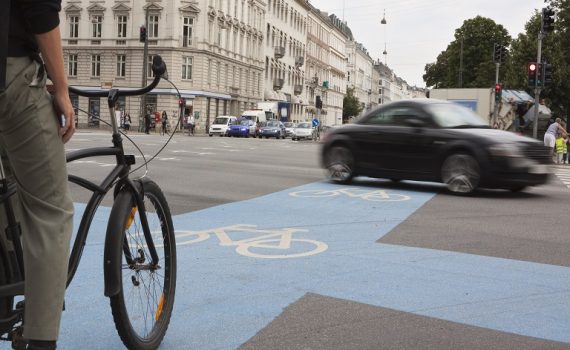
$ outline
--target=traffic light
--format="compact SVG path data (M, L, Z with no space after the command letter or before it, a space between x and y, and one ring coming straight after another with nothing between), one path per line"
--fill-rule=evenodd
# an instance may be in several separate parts
M146 27L145 26L141 26L140 29L139 41L144 43L146 41L147 35Z
M494 47L494 57L493 62L498 63L502 62L501 61L502 45L500 44L496 44L495 42Z
M548 7L542 9L542 32L543 34L547 34L553 31L554 29L554 21L555 23L554 17L555 13L553 9Z
M528 65L528 83L529 87L534 88L537 86L537 76L538 66L536 62L530 62Z
M496 83L495 86L495 102L498 103L501 101L502 93L502 87L500 83Z
M542 64L542 74L543 86L549 85L551 84L553 80L552 71L552 64L549 64L545 62L545 63Z
M316 95L318 96L316 96L315 107L318 109L322 109L322 101L321 96Z
M501 46L501 62L504 62L506 59L508 53L508 49L504 46Z

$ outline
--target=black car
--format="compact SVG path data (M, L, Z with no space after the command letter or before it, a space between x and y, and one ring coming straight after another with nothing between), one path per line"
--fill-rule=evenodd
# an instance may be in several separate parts
M492 129L470 110L452 102L430 99L415 99L386 104L368 113L354 123L331 128L322 140L322 163L330 180L340 183L348 183L354 177L360 175L395 180L414 180L446 183L451 192L459 194L472 193L477 187L509 189L517 192L528 186L544 184L549 178L549 165L552 161L548 150L541 142L505 131Z

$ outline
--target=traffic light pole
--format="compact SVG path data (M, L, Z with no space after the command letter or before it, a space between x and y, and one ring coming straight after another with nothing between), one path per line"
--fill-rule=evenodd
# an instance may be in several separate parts
M537 68L535 72L535 94L534 113L533 134L533 138L538 139L538 126L539 106L539 102L541 89L538 83L538 79L541 62L541 49L543 36L542 29L538 35L537 64Z
M493 127L494 128L497 123L500 102L498 99L496 95L495 97L495 101L493 114L493 118L491 127ZM498 62L497 61L496 66L495 87L499 82L499 75L500 63ZM495 90L495 94L497 94L496 88Z
M143 56L142 83L142 87L146 87L147 83L148 49L148 7L145 11L145 27L147 30L145 37L144 43ZM144 117L146 113L145 107L146 101L146 95L142 95L141 98L140 103L139 126L139 132L142 132L144 129Z

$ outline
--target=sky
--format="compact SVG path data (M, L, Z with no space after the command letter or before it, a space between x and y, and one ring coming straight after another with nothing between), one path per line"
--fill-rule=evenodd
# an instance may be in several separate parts
M425 88L423 77L425 65L436 61L438 54L445 49L454 38L455 30L461 27L464 21L480 15L489 18L504 26L514 39L524 31L524 26L536 10L546 6L543 0L310 0L311 4L322 11L336 14L340 19L344 18L357 41L364 44L372 58L386 62L396 75L404 79L408 84ZM386 24L380 24L385 12ZM383 52L385 47L388 54L384 57Z

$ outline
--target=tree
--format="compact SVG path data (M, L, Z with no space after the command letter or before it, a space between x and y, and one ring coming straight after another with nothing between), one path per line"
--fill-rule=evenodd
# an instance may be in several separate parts
M437 61L426 65L424 79L427 87L450 88L459 88L460 67L461 56L463 56L462 83L460 87L475 88L484 88L493 86L495 79L495 66L493 62L494 43L500 43L508 48L511 38L503 26L496 23L491 19L478 16L472 19L465 20L462 26L455 31L455 40L450 43L445 50L438 55Z
M354 95L355 89L354 87L348 87L346 95L343 100L343 123L347 123L350 117L356 116L360 114L363 109L358 98Z
M541 97L545 98L548 106L552 109L555 115L568 116L570 108L570 0L549 1L557 13L555 27L555 31L547 35L542 41L542 60L553 65L553 83L542 90ZM518 90L525 90L534 96L534 91L528 85L527 66L529 62L535 62L537 58L537 40L541 25L541 16L539 11L535 11L525 26L525 33L521 33L513 42L509 61L506 68L505 81L505 87Z

